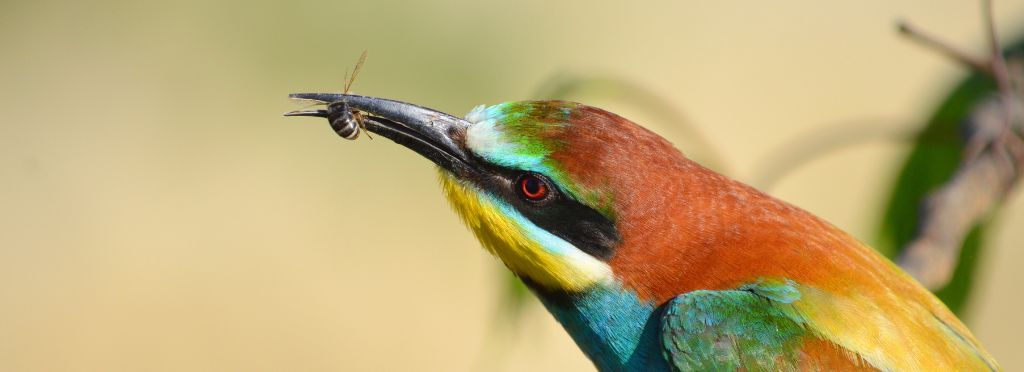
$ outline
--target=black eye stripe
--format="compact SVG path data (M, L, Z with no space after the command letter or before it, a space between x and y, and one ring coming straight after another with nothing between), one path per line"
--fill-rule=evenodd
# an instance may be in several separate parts
M541 174L520 171L491 165L481 173L486 175L474 180L482 189L487 190L504 200L537 226L566 241L592 256L604 260L611 258L620 239L615 223L600 213L566 195L560 187L549 178ZM546 188L546 192L541 198L533 199L524 194L522 181L527 177L536 177Z

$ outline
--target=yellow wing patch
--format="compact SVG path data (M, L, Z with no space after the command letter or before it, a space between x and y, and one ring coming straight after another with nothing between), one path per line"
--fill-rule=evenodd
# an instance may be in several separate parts
M816 333L845 349L853 352L864 361L881 370L908 371L979 371L998 370L998 366L977 344L963 326L959 332L942 320L938 314L945 314L959 325L958 321L936 299L930 309L918 302L905 300L914 293L896 293L889 291L881 293L853 293L838 295L808 287L801 287L803 298L794 304Z

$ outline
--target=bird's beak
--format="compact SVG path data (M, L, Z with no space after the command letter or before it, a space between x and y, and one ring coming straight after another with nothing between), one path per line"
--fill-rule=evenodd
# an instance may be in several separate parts
M467 129L471 124L466 120L435 110L408 103L388 99L344 94L320 93L297 93L288 95L293 99L304 100L324 104L329 104L342 101L350 108L367 114L363 121L366 129L413 150L456 175L464 175L472 170L471 161L462 144ZM301 116L328 117L328 110L319 109L289 111L285 116Z

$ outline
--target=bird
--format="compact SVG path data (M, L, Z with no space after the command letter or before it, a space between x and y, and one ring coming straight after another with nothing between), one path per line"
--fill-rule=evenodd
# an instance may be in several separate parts
M625 118L599 108L568 101L518 101L476 107L462 118L410 103L383 98L331 93L296 93L289 97L329 105L325 108L290 111L286 116L343 117L348 109L364 112L365 128L412 150L436 164L442 192L477 239L532 291L599 371L785 371L802 370L971 371L1000 370L999 365L969 330L940 300L884 256L845 232L813 214L695 163L661 136Z

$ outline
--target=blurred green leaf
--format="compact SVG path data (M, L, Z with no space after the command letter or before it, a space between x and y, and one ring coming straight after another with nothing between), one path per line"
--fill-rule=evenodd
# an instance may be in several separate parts
M496 367L504 365L501 361L506 355L507 346L513 337L517 335L523 320L523 314L528 304L535 301L529 290L522 281L503 266L495 265L500 266L498 270L502 277L498 297L498 303L492 316L492 323L480 351L477 355L473 370L486 371L494 371Z
M521 280L504 267L500 267L502 275L502 286L498 313L495 320L499 323L498 326L514 326L520 319L524 308L528 303L531 298L531 294L529 290Z
M979 101L997 92L994 81L987 76L974 72L958 84L933 113L922 131L914 138L912 148L902 166L886 205L884 215L877 235L875 247L890 258L898 257L902 249L913 237L919 218L919 205L926 195L950 179L960 162L964 145L961 133L961 124ZM986 242L985 233L991 221L986 221L974 227L965 240L958 263L950 282L943 289L936 291L937 296L955 313L962 316L972 287L979 260ZM1024 52L1024 40L1007 49L1009 55Z

